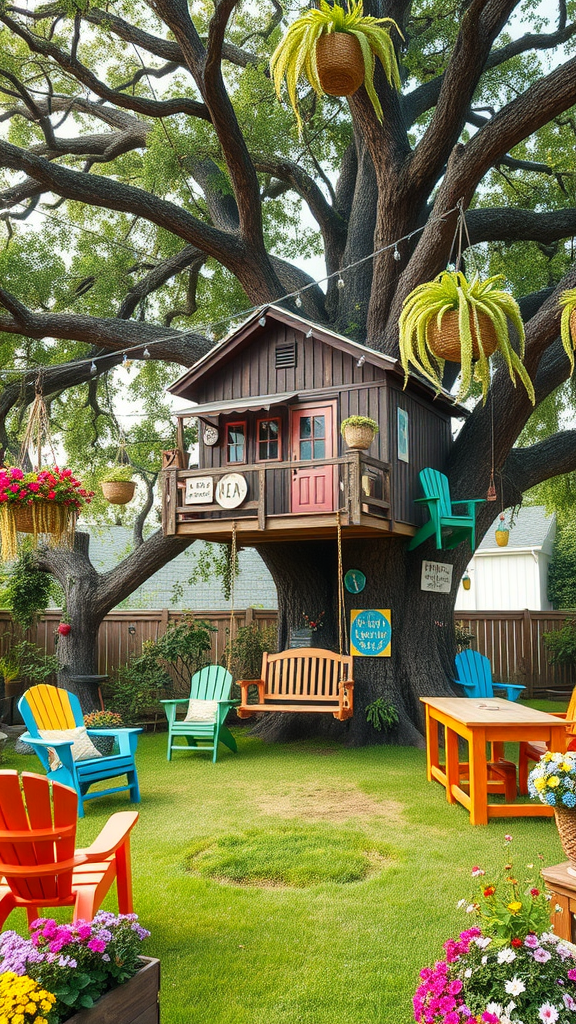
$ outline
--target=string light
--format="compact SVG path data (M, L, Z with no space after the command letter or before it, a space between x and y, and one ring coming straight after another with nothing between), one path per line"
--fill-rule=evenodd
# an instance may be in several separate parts
M97 373L97 367L94 361L92 361L90 368L90 374L93 375Z
M265 316L261 316L258 322L261 327L263 327L265 326L267 321Z
M395 242L394 247L393 257L395 261L400 261L402 257L398 249L397 242L396 244Z
M144 359L148 359L151 357L150 354L148 347L147 347L144 349L143 356Z
M313 337L313 331L311 328L306 334L306 338L309 339Z
M394 259L401 258L398 248L400 242L409 241L432 223L443 221L460 209L460 201L456 206L436 217L431 218L428 223L417 228L393 242L376 250L369 254L322 278L315 280L295 291L286 294L275 299L273 303L278 304L293 298L298 307L303 306L301 293L337 277L337 288L342 289L346 286L342 274L372 259L386 251L394 250ZM263 307L261 303L247 309L239 311L211 324L198 325L193 331L185 331L176 336L180 342L185 339L187 335L203 333L210 341L216 341L217 337L214 328L225 326L236 320L243 320ZM152 357L148 347L173 341L175 336L172 334L152 340L147 344L143 357L148 358ZM18 368L2 368L0 375L24 374L39 371L40 367ZM80 365L84 362L93 365L103 360L109 360L111 353L95 359L78 360L76 365ZM134 346L130 347L115 354L123 354L122 365L131 364L126 353L133 352ZM49 364L42 367L45 372L54 369L63 364ZM311 330L307 337L312 335ZM260 317L260 322L264 317Z

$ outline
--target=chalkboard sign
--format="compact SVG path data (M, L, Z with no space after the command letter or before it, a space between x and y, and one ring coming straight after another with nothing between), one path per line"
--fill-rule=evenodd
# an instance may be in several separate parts
M302 628L300 629L292 629L290 632L289 648L292 649L305 648L313 646L312 641L313 637L313 633L312 629Z
M351 610L350 653L355 656L368 657L389 657L391 653L391 611L379 609Z

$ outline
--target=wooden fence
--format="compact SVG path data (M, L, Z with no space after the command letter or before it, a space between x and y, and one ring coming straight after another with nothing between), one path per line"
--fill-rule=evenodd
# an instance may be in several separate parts
M567 618L576 619L576 613L525 611L513 612L484 611L457 613L456 618L477 638L471 645L491 660L494 678L507 682L519 682L527 687L527 696L542 695L546 689L571 690L576 683L576 671L573 667L550 666L541 634L560 628ZM99 631L99 672L109 674L140 652L144 640L156 638L164 633L169 622L182 620L182 612L159 610L112 611L104 620ZM206 611L195 615L216 627L212 642L212 658L220 661L226 645L230 623L230 611ZM50 611L27 636L50 654L54 653L56 631L60 618L59 613ZM277 611L250 608L234 612L234 629L253 622L262 627L276 623ZM12 629L9 613L0 611L0 636Z

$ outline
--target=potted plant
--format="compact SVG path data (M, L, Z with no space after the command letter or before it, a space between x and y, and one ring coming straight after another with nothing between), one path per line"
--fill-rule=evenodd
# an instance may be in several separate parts
M480 867L473 867L472 874L479 881L478 889L471 898L461 900L459 906L478 921L461 932L458 939L450 939L444 943L444 959L420 972L420 981L413 1000L415 1021L430 1024L521 1024L542 1024L572 1020L576 1006L576 953L573 947L560 941L551 931L550 907L540 875L530 878L523 861L515 872L511 859L507 859L504 869L491 877Z
M569 861L568 873L576 876L576 752L568 751L563 754L552 752L546 752L528 776L528 788L530 796L539 799L543 803L553 807L560 840L564 851Z
M72 543L77 516L85 505L90 503L93 493L81 487L81 482L72 475L72 470L55 467L25 473L20 467L0 468L0 537L2 559L9 561L15 559L18 553L18 532L31 533L36 544L41 534L47 536L52 544Z
M84 723L87 729L109 730L116 730L124 725L121 714L108 710L103 709L84 715ZM113 752L115 736L101 736L91 735L90 737L94 745L100 752L104 756L109 756Z
M561 339L571 364L571 370L574 371L574 350L576 347L576 288L564 291L561 295L559 301L562 308L561 325Z
M467 398L471 388L473 375L481 382L483 403L487 396L490 383L489 357L498 349L508 368L511 379L515 385L517 375L522 381L533 405L535 401L533 384L522 362L524 351L524 327L518 305L510 294L495 286L504 276L498 275L482 281L475 275L470 282L461 271L445 271L432 281L419 285L406 298L399 320L399 341L401 360L407 382L411 364L440 390L445 360L461 363L461 380L456 402ZM513 347L509 335L509 322L514 326L518 339L518 354Z
M341 426L341 433L348 447L352 449L366 450L370 448L375 436L379 429L377 422L369 417L353 415L342 421Z
M0 1019L27 1024L58 1024L67 1020L69 1024L94 1024L106 1020L119 1024L133 1024L137 1019L158 1022L159 960L139 956L140 942L150 935L139 923L136 914L120 915L100 911L91 922L79 921L74 924L57 924L53 919L38 919L31 927L31 938L25 939L10 930L0 934ZM27 1002L14 1004L14 993L28 996Z
M362 0L350 0L347 11L337 3L332 6L324 0L320 0L320 9L311 9L293 22L272 55L270 67L277 95L281 100L281 85L285 77L290 101L301 129L302 124L298 108L297 84L301 75L305 75L316 95L350 96L363 84L380 122L383 116L382 108L374 87L375 57L380 60L389 83L399 90L400 80L394 47L389 31L392 27L403 37L397 25L392 19L364 16Z
M133 472L131 467L126 465L116 465L105 473L101 479L101 487L105 498L112 504L117 504L124 505L131 501L134 495L136 484L132 479Z
M498 546L507 546L509 538L509 528L506 522L504 513L501 513L499 517L499 523L495 531L495 538Z

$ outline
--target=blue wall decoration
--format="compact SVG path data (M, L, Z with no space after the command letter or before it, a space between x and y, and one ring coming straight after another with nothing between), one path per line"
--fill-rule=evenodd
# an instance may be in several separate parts
M391 653L391 611L379 609L351 610L350 653L355 656L368 657L389 657Z

